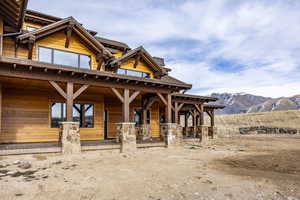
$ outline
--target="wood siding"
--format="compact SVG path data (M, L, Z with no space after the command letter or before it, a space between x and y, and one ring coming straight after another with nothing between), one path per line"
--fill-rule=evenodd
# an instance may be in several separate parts
M3 87L3 99L2 114L3 118L2 123L2 131L0 135L0 143L14 143L37 142L54 142L59 140L59 128L50 128L50 103L54 101L63 101L63 99L52 92L29 89L12 89ZM94 110L95 114L94 123L94 128L84 128L80 129L81 136L81 140L99 140L103 139L103 107L104 109L103 97L97 97L98 101L89 102L89 99L94 99L94 97L87 95L83 95L74 103L93 103L95 106Z

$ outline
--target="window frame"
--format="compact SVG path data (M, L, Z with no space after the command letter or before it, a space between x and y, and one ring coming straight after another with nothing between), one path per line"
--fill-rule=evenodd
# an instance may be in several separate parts
M151 78L151 74L147 72L145 72L134 70L122 68L118 68L118 70L121 69L119 70L124 70L125 73L124 74L122 73L118 73L118 72L117 70L117 74L124 75L132 76L134 75L128 75L127 71L128 73L128 71L137 72L141 74L141 76L134 76L135 77L146 78L150 79Z
M86 105L92 105L93 109L92 115L93 113L92 119L93 123L92 127L84 127L78 126L82 129L86 128L89 129L95 128L95 113L96 107L95 103L83 102L74 102L73 108L72 111L73 112L75 104ZM55 103L59 103L66 104L65 102L57 100L54 100L49 102L49 127L51 128L55 128L55 129L59 128L59 126L57 127L53 127L52 124L52 104ZM65 108L66 109L66 105ZM65 111L66 114L66 110Z
M90 58L89 65L89 69L92 70L92 57L91 55L83 54L75 52L68 51L55 48L48 47L42 46L39 45L37 49L38 53L38 61L41 62L47 63L49 62L41 61L40 58L40 48L48 49L51 50L51 63L48 64L53 64L58 65L70 67L81 69L86 69L88 68L84 68L80 66L80 56L83 55L81 56L86 56ZM55 64L54 61L54 51L57 51L64 52L77 55L77 66L73 66L60 64Z

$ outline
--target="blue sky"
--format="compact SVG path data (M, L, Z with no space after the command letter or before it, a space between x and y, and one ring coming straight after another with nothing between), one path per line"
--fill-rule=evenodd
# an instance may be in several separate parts
M52 0L48 6L45 1L35 0L29 0L28 8L43 12L61 17L73 16L87 28L96 30L99 36L126 42L132 48L142 45L154 56L164 57L168 67L172 69L172 75L194 85L191 93L202 95L207 95L213 92L228 92L232 93L245 92L253 94L273 97L290 96L300 93L300 0L294 0L165 0L113 0L87 0L83 1L75 0Z

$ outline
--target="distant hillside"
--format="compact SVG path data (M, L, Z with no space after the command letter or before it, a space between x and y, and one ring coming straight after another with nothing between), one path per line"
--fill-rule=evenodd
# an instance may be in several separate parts
M259 96L243 93L229 94L231 93L214 93L210 96L220 99L215 103L220 104L227 106L222 110L218 110L216 114L234 114L247 113L264 112L282 110L295 110L300 109L300 95L298 95L291 97L272 98Z
M256 105L250 107L247 112L250 113L259 112L263 112L279 110L295 110L300 109L300 95L295 95L297 96L289 97L290 98L284 97L273 99L271 99L260 104Z
M269 100L271 100L271 98L259 96L243 93L229 94L231 93L214 93L210 95L219 99L216 103L217 104L225 105L226 107L225 109L219 110L218 109L217 114L231 114L246 113L249 109L252 106L260 104Z

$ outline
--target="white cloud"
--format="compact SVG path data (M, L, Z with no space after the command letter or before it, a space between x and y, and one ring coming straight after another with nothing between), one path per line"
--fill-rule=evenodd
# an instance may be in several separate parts
M194 84L195 91L201 91L206 94L210 92L249 92L256 94L275 97L300 93L300 71L299 67L300 61L300 28L299 24L300 18L300 1L296 0L202 0L187 0L183 1L171 0L129 0L125 2L120 0L111 1L105 0L100 2L89 0L84 2L67 0L62 2L70 6L62 6L61 0L51 0L51 6L45 7L45 1L30 0L29 8L33 8L47 13L64 17L72 15L89 28L97 30L100 35L126 42L133 47L145 45L154 56L167 56L168 66L174 69L172 74ZM228 70L225 65L222 71L220 66L215 66L213 60L227 60L242 67L235 70ZM200 45L181 46L176 43L181 40L194 41ZM162 45L166 41L172 41L172 44ZM191 60L190 55L195 58Z

